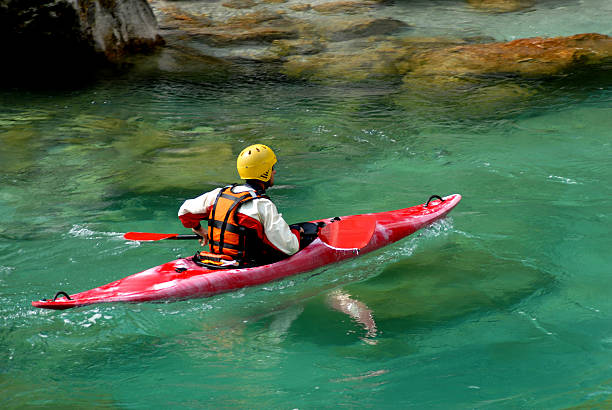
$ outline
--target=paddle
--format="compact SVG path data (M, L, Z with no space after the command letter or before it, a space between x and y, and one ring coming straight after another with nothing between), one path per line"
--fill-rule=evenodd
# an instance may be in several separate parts
M366 246L369 242L374 232L376 224L376 217L368 215L361 215L358 217L349 217L331 222L321 229L319 237L326 244L334 248L341 249L360 249ZM123 235L126 240L143 241L176 240L186 240L201 239L200 235L192 234L171 234L138 232L129 232Z
M196 234L166 234L158 233L136 232L129 232L123 235L124 239L136 241L154 241L170 239L173 240L188 240L201 239L202 237Z

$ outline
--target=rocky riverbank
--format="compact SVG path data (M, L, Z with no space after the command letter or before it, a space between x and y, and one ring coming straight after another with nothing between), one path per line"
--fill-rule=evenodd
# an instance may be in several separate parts
M216 66L223 70L257 64L260 71L299 80L353 82L379 80L395 82L405 87L440 86L453 88L495 82L501 78L537 79L563 76L588 69L608 69L612 56L612 37L593 33L551 38L528 38L504 42L485 36L423 36L413 27L421 21L399 13L395 3L376 0L314 0L308 3L295 0L173 0L77 1L69 0L0 0L0 25L9 45L5 53L16 73L25 72L43 74L54 67L72 68L76 73L89 63L123 63L127 56L153 50L167 40L167 47L153 59L160 70L174 72L196 71ZM534 8L536 0L466 0L462 7L480 13L510 13Z
M234 0L205 2L152 0L152 5L170 49L164 61L164 69L172 70L172 56L214 57L233 64L239 64L246 61L274 65L280 73L290 78L323 81L365 81L381 79L411 86L423 82L447 86L454 86L508 77L530 79L563 76L586 69L606 69L612 58L612 37L591 33L551 38L530 38L501 42L485 37L422 37L414 34L410 22L394 16L390 3L369 0L297 2L293 0ZM500 0L468 0L465 7L496 13L514 11L534 6L533 0L504 1Z

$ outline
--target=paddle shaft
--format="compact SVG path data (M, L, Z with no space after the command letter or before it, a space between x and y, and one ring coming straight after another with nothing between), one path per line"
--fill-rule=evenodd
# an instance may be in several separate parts
M141 241L155 241L171 239L176 240L187 240L202 239L202 237L196 234L162 234L158 233L138 232L129 232L124 234L124 238L128 240Z
M203 238L199 235L195 234L181 234L176 236L168 238L166 239L181 240L198 240Z
M375 217L362 216L361 218L355 219L347 217L342 219L338 218L329 223L322 228L318 236L324 243L338 249L360 249L366 246L369 242L375 229L376 223ZM202 237L196 234L167 234L140 232L130 232L124 235L124 239L140 241L179 240L187 240L202 239Z

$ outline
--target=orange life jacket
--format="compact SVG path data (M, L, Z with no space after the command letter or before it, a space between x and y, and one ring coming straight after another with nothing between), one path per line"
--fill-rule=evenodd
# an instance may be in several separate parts
M223 188L218 194L209 216L208 223L208 232L210 251L215 254L221 254L230 256L238 261L245 257L246 246L247 228L238 225L236 215L240 205L257 198L265 198L265 196L249 191L235 193L231 190L237 185L234 185Z

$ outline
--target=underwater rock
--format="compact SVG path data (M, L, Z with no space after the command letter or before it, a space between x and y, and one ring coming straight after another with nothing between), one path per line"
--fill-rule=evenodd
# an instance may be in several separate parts
M497 13L501 13L512 12L522 10L531 7L535 4L535 0L467 0L468 4L473 7L482 11Z
M16 126L5 132L0 132L0 162L2 165L3 174L21 173L33 168L36 164L37 157L42 146L40 133L35 130L37 129L29 124Z
M347 82L356 82L376 79L383 80L391 80L399 75L394 65L383 59L376 59L371 57L376 52L355 53L340 56L332 52L326 52L310 56L302 55L289 56L283 66L283 73L288 76L294 78L300 78L319 81L324 80Z
M505 309L554 283L554 279L549 275L533 268L520 261L499 258L483 250L476 250L465 244L448 244L438 251L418 254L389 266L379 275L366 281L346 286L343 291L352 298L359 301L371 311L379 327L386 333L396 329L425 325L430 326L479 312L484 314Z
M325 42L317 39L296 39L294 40L275 40L273 43L273 54L279 57L283 57L293 55L308 55L317 54L325 50L326 46Z
M458 39L428 38L420 38L412 37L400 39L387 37L373 37L346 42L329 44L324 52L313 55L289 55L283 66L283 72L290 77L317 80L360 81L378 79L396 81L412 69L412 59L419 54L431 50L464 44L466 42Z
M126 162L122 168L124 175L119 181L126 184L125 189L135 192L154 192L198 189L206 181L218 181L222 184L231 183L227 176L235 173L234 152L229 144L221 142L209 142L203 144L181 147L173 147L169 146L156 149L154 156L146 155L139 156L135 153L131 156L122 158Z
M321 35L331 41L344 41L359 38L381 35L386 35L394 33L404 28L408 27L408 24L392 18L368 18L349 20L342 18L329 23L321 28Z
M375 1L336 1L334 2L330 2L322 3L312 6L312 9L320 13L344 13L351 14L363 12L371 9L380 4Z
M4 67L13 67L17 74L24 69L42 74L54 66L77 68L94 61L105 61L117 62L129 54L151 50L163 42L162 38L158 35L156 19L146 0L84 0L79 2L68 0L0 0L0 32L6 48L3 53ZM40 70L42 64L46 70Z
M232 67L226 60L220 59L206 55L186 46L174 46L171 48L164 48L157 56L155 60L150 61L154 63L151 67L141 63L138 67L141 70L158 70L168 73L195 74L200 78L205 78L207 75L212 81L217 80L226 79L231 71Z
M446 118L460 120L499 117L507 114L519 112L530 107L537 90L527 84L508 82L493 83L483 82L472 82L457 78L447 77L439 77L425 81L421 78L417 79L412 78L402 86L402 91L393 95L392 100L397 105L414 112L420 111L425 115L435 113Z

